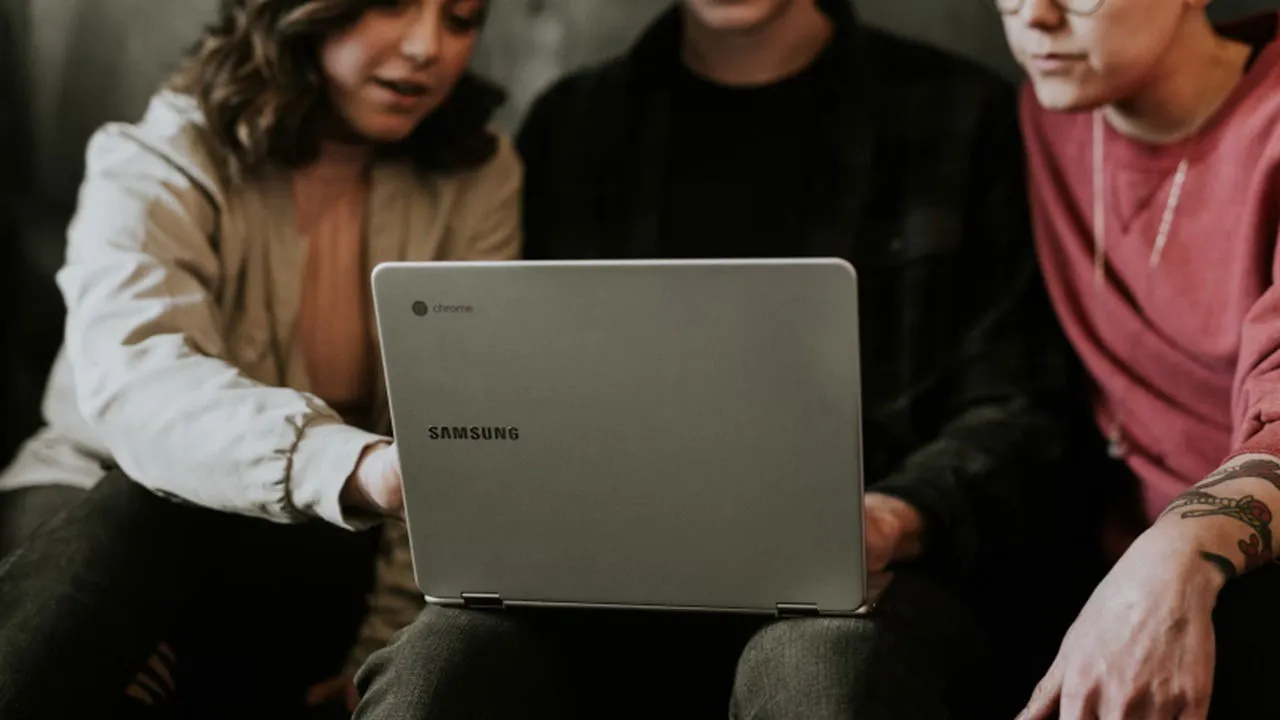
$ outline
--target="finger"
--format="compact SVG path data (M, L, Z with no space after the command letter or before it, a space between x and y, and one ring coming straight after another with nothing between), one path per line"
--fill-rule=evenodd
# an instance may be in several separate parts
M126 689L126 695L135 699L146 705L151 706L157 705L155 699L144 689L135 683L129 685Z
M166 661L169 665L176 665L176 657L167 643L160 643L157 648L158 653L163 656Z
M347 681L345 695L346 703L346 707L349 712L354 714L359 704L359 691L353 681Z
M335 695L339 688L343 678L333 678L317 684L307 690L305 701L308 706L316 706L326 703L329 699Z
M1126 698L1118 693L1104 694L1098 705L1100 717L1109 718L1115 717L1125 720L1172 720L1177 717L1177 711L1171 701L1159 699L1150 687L1130 695Z
M157 679L146 673L141 673L135 677L133 685L146 691L150 697L155 698L149 704L158 704L158 701L167 698L168 694Z
M1129 714L1125 715L1126 718L1132 717L1136 720L1179 720L1189 707L1189 696L1185 693L1172 690L1168 686L1153 682L1147 695L1145 703L1135 703L1131 705Z
M1187 700L1180 711L1170 715L1176 720L1207 720L1209 713L1211 699L1207 694L1203 697L1192 698Z
M1063 688L1060 692L1058 720L1096 720L1100 717L1099 712L1101 693L1099 686L1095 682L1083 681L1070 681L1063 684Z
M147 666L168 689L169 692L175 689L175 684L169 668L166 663L158 653L149 658L147 662Z
M1061 688L1061 684L1057 670L1055 666L1037 686L1028 704L1019 716L1017 720L1050 720L1052 714L1058 707Z

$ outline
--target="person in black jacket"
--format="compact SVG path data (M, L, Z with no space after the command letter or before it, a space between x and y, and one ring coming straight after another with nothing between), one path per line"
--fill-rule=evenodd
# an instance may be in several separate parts
M838 256L849 259L860 273L868 565L894 577L871 615L860 619L789 620L773 624L746 618L581 613L487 614L430 607L386 649L372 657L356 680L363 697L357 717L699 717L721 713L731 703L734 718L868 718L994 717L991 656L1001 649L1030 647L1034 635L1051 649L1069 617L1050 599L1023 613L999 589L1013 586L1004 569L1066 537L1042 508L1056 501L1051 473L1068 448L1069 429L1064 410L1072 371L1033 261L1013 89L977 66L863 26L845 0L686 0L660 18L624 57L563 79L533 104L518 140L526 166L525 252L534 259ZM1035 679L1012 668L1000 678L1015 697ZM1022 646L989 630L1000 614L1024 636ZM1017 657L1034 668L1044 649Z

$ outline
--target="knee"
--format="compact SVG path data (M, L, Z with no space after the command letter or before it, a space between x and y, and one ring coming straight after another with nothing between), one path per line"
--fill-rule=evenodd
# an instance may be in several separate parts
M905 717L986 716L976 709L984 699L979 690L986 679L984 641L966 606L945 586L924 575L900 574L882 595L875 611L865 617L808 619L781 622L766 627L751 640L740 659L733 695L735 718L848 718L871 719Z
M356 684L361 700L357 717L451 717L476 711L504 698L525 695L527 684L535 682L541 659L536 635L517 615L500 612L491 613L431 606L423 610L416 621L396 634L386 647L372 654L356 675ZM480 713L484 717L503 715Z
M824 619L785 620L767 625L750 640L741 657L740 669L750 672L765 672L775 675L780 665L790 670L798 666L813 665L812 658L847 655L852 648L873 642L876 630L875 624L863 619L854 618Z
M512 654L532 645L532 639L516 619L505 613L494 613L429 606L422 611L414 622L396 633L386 647L374 653L360 675L371 680L380 670L400 665L428 668L447 664L461 668L473 667L485 660Z
M859 661L877 641L878 628L864 619L804 619L778 622L765 627L749 642L740 658L733 693L734 718L847 717L851 713L860 678Z
M11 490L0 493L0 559L19 547L42 526L63 511L73 506L88 493L84 489L55 485Z

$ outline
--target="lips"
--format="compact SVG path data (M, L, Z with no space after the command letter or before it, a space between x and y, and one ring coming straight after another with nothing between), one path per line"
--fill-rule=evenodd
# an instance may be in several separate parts
M1073 68L1085 60L1085 55L1080 55L1053 53L1039 54L1030 56L1030 66L1041 73L1052 74L1064 72Z
M430 88L423 84L411 81L376 78L375 83L393 93L402 97L415 99L420 98L428 94Z

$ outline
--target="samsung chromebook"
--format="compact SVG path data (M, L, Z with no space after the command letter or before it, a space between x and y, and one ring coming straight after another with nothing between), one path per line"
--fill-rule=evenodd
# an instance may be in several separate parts
M374 270L373 286L394 429L402 463L407 520L417 583L430 603L475 607L535 606L726 611L788 615L851 614L863 609L867 594L863 547L858 306L854 271L843 260L808 260L438 263L385 263Z

